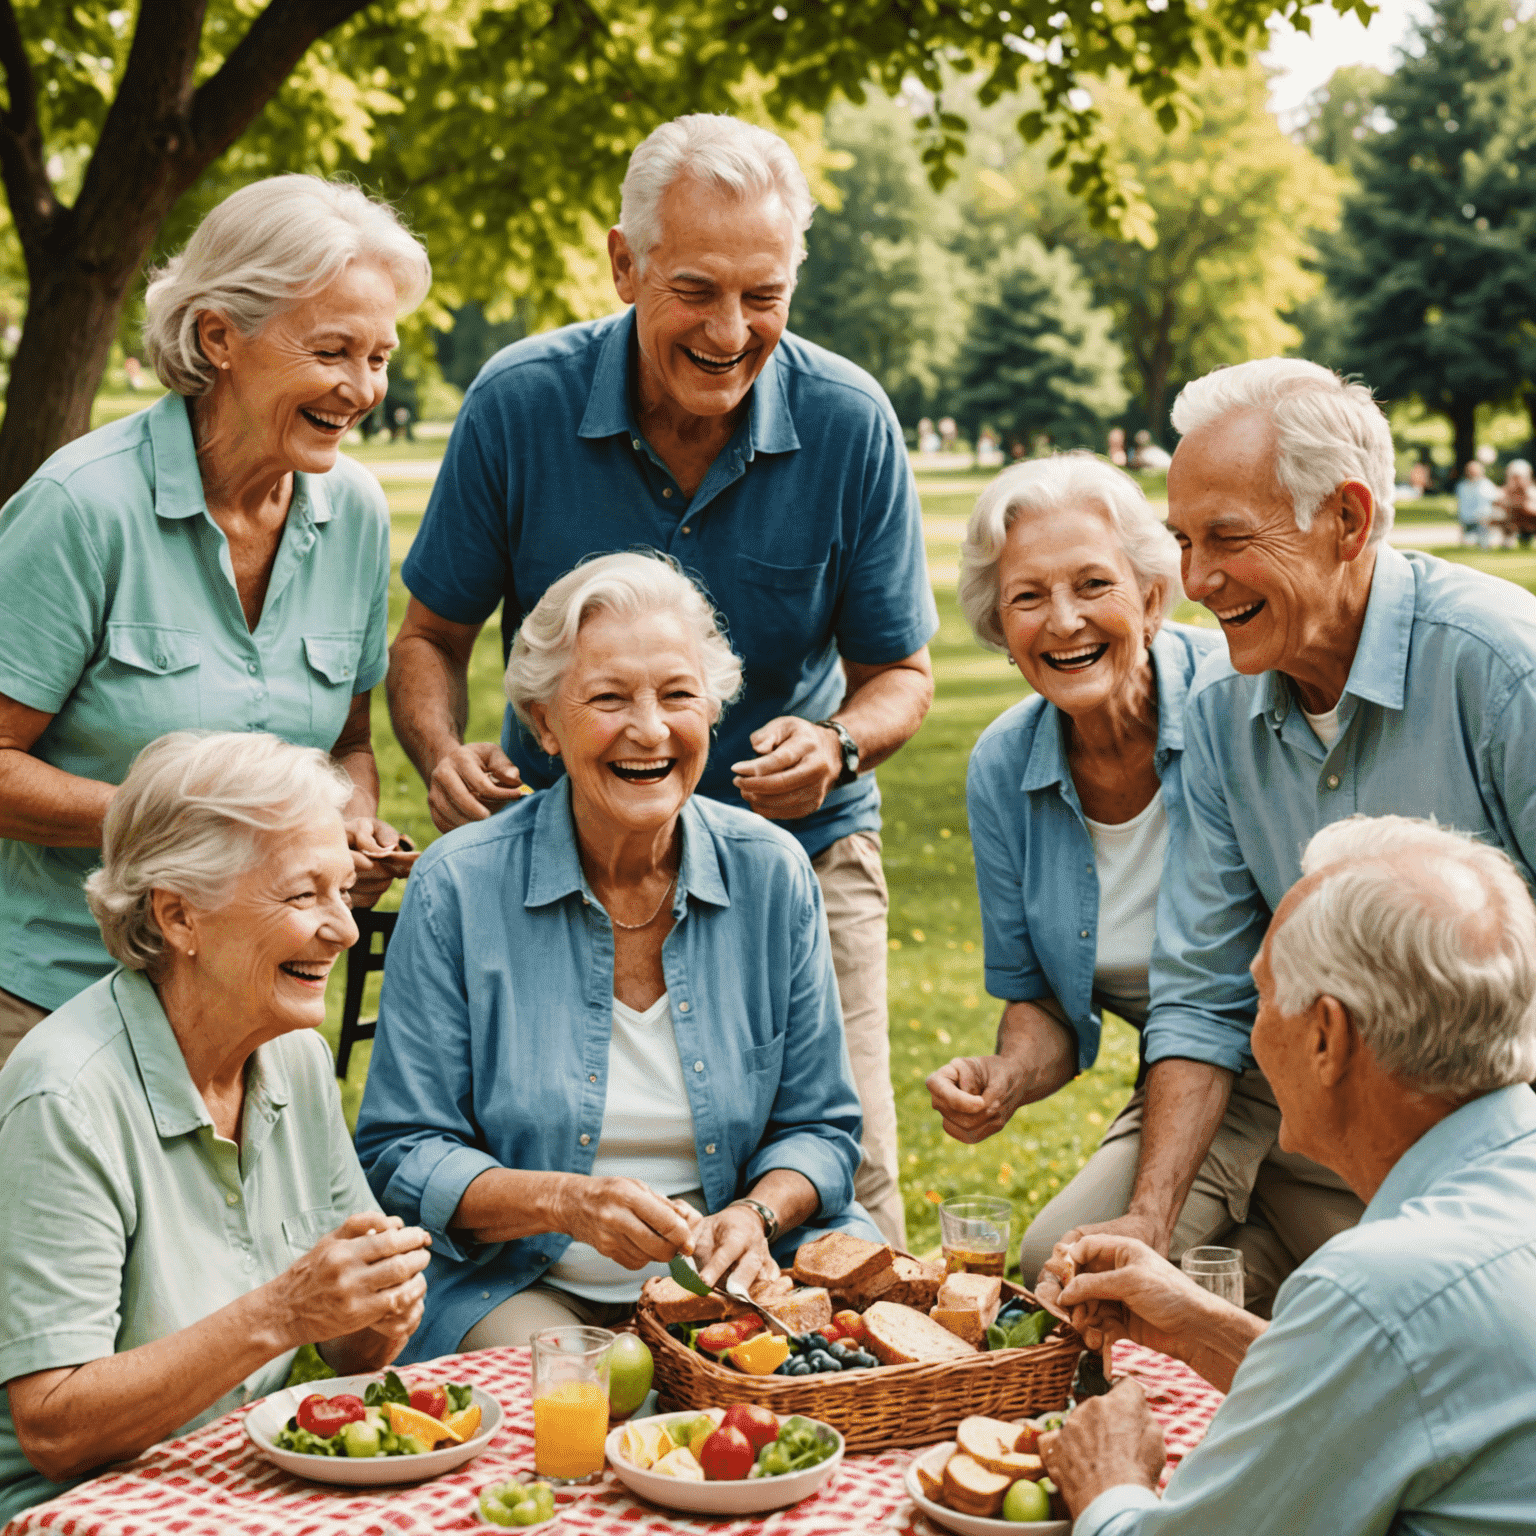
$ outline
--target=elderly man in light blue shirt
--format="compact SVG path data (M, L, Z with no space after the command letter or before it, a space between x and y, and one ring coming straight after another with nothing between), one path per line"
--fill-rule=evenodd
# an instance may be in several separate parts
M1160 1501L1154 1490L1163 1465L1162 1438L1134 1381L1080 1406L1040 1452L1076 1514L1075 1536L1265 1536L1448 1536L1536 1530L1536 1383L1536 1101L1526 1083L1536 1071L1536 910L1515 863L1501 851L1421 820L1359 817L1323 829L1306 848L1303 878L1281 903L1253 970L1260 1001L1251 1044L1282 1106L1281 1144L1333 1167L1368 1204L1358 1227L1334 1237L1283 1284L1270 1326L1203 1291L1137 1240L1100 1232L1056 1250L1041 1288L1072 1315L1092 1347L1121 1334L1180 1357L1228 1394L1202 1444L1179 1466Z
M1392 452L1389 425L1365 388L1299 359L1271 359L1217 371L1185 388L1172 415L1183 435L1169 478L1169 525L1182 547L1185 591L1214 612L1228 640L1228 656L1212 656L1193 680L1187 702L1183 778L1188 814L1168 851L1150 979L1151 1009L1144 1035L1148 1075L1134 1189L1125 1215L1076 1230L1112 1230L1164 1252L1201 1242L1229 1242L1245 1251L1250 1305L1267 1306L1283 1276L1362 1213L1360 1201L1328 1170L1275 1144L1280 1112L1248 1046L1256 999L1248 969L1277 903L1299 875L1298 854L1318 828L1356 813L1432 816L1506 850L1529 883L1536 875L1536 693L1536 599L1514 585L1430 556L1397 552L1384 541L1392 520ZM1191 1234L1190 1211L1210 1213L1203 1232Z

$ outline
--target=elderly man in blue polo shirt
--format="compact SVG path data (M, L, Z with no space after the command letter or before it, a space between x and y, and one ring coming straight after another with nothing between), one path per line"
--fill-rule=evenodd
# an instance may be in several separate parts
M429 786L429 808L440 830L488 816L527 786L548 786L560 771L507 711L500 744L465 741L468 660L479 629L500 603L503 651L547 585L588 555L644 545L668 552L704 581L745 664L745 690L722 721L699 791L781 822L810 855L824 892L847 1039L865 1122L857 1196L890 1241L904 1240L885 1001L887 897L880 859L878 787L868 772L916 733L933 695L927 643L937 627L915 490L900 429L882 389L861 370L784 330L813 203L802 171L778 136L727 117L693 115L661 126L633 154L624 185L620 224L608 236L613 276L625 313L518 342L489 361L466 396L419 534L402 569L412 600L392 650L388 692L396 732Z
M1185 591L1217 616L1229 649L1203 663L1187 694L1182 782L1188 814L1168 849L1150 977L1151 1007L1143 1038L1149 1069L1137 1118L1111 1131L1084 1171L1073 1231L1111 1229L1170 1255L1212 1241L1244 1251L1250 1303L1265 1309L1283 1277L1331 1236L1360 1219L1361 1200L1335 1173L1278 1143L1279 1109L1248 1044L1257 999L1249 969L1272 913L1299 874L1299 853L1319 827L1356 813L1432 816L1506 850L1529 883L1536 872L1536 598L1515 585L1425 554L1399 552L1384 541L1392 522L1393 455L1388 423L1366 389L1301 359L1268 359L1219 370L1185 387L1172 412L1182 438L1169 473L1169 525L1182 547Z
M1160 1501L1154 1491L1164 1463L1162 1438L1133 1380L1079 1407L1040 1452L1076 1515L1075 1536L1452 1536L1536 1530L1536 1101L1526 1083L1536 1072L1536 912L1518 866L1502 851L1419 820L1359 817L1325 827L1306 848L1303 879L1281 902L1253 971L1260 1003L1251 1041L1282 1108L1281 1143L1333 1167L1367 1205L1358 1227L1334 1237L1283 1284L1270 1326L1207 1293L1137 1240L1097 1233L1053 1254L1040 1287L1077 1321L1090 1345L1123 1333L1184 1360L1228 1395L1200 1446L1180 1464Z

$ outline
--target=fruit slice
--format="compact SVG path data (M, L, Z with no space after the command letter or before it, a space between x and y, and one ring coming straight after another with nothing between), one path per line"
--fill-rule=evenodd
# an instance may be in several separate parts
M431 1447L443 1439L460 1444L464 1437L450 1425L413 1408L395 1403L390 1403L386 1405L391 1431L400 1436L412 1435Z
M761 1333L736 1346L728 1352L728 1358L738 1369L753 1375L770 1375L789 1357L790 1349L787 1340L780 1336L766 1333Z
M677 1447L669 1432L668 1426L653 1419L638 1421L625 1426L619 1444L620 1454L640 1470L652 1470Z
M482 1414L479 1405L473 1403L464 1409L447 1415L442 1422L457 1433L461 1441L467 1441L477 1433L481 1423Z
M706 1480L703 1469L691 1451L686 1448L680 1448L672 1451L656 1464L653 1469L656 1474L693 1482L702 1482Z

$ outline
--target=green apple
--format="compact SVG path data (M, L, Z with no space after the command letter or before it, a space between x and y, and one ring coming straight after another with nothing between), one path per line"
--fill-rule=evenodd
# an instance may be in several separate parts
M351 1458L366 1458L379 1456L381 1449L381 1437L379 1429L365 1418L347 1423L342 1428L341 1435L346 1455Z
M1003 1504L1002 1518L1006 1521L1018 1523L1047 1521L1050 1517L1050 1497L1036 1482L1025 1479L1015 1482L1008 1490Z
M651 1388L654 1372L653 1356L644 1341L634 1334L619 1334L610 1352L609 1371L610 1418L615 1421L624 1419L641 1406Z

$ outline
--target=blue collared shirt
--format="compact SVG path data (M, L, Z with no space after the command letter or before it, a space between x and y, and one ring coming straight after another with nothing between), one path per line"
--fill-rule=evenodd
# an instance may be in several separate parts
M581 871L566 779L438 840L413 870L388 953L378 1027L356 1141L371 1184L385 1209L427 1229L435 1241L425 1318L403 1359L452 1353L478 1319L540 1277L571 1241L554 1233L479 1248L448 1224L468 1185L489 1168L590 1173L602 1135L612 1023L614 930ZM876 1235L852 1196L862 1123L847 1052L819 885L804 853L788 834L749 813L695 797L681 811L682 858L662 964L693 1120L701 1186L710 1212L719 1211L775 1167L799 1171L820 1195L820 1223Z
M1505 849L1531 884L1536 879L1536 598L1514 584L1435 557L1380 547L1360 641L1338 709L1339 735L1331 751L1322 747L1282 674L1239 675L1224 655L1210 657L1192 683L1186 711L1183 785L1188 814L1171 832L1150 980L1152 1006L1144 1034L1146 1061L1182 1056L1241 1072L1254 1066L1248 1045L1257 999L1249 969L1276 906L1300 874L1300 853L1319 827L1354 814L1430 817Z
M1124 1485L1104 1492L1078 1517L1074 1536L1492 1536L1536 1531L1536 1094L1518 1084L1474 1100L1431 1128L1394 1165L1356 1227L1331 1239L1286 1280L1276 1298L1273 1324L1250 1348L1202 1444L1177 1468L1162 1500L1144 1489Z
M968 816L983 923L986 990L1006 1003L1055 997L1077 1034L1079 1070L1086 1070L1097 1060L1101 1023L1093 992L1100 893L1094 851L1067 760L1062 715L1043 696L1034 695L1009 708L985 730L972 753L967 776ZM1166 623L1151 646L1158 705L1158 736L1154 762L1171 825L1184 817L1180 780L1186 690L1203 656L1225 645L1219 632Z
M846 684L839 656L866 666L892 663L920 650L937 630L916 491L899 425L880 386L857 367L786 332L751 389L750 409L692 497L687 498L638 428L633 402L634 320L629 312L516 342L487 363L466 395L419 532L401 571L406 586L429 610L454 623L479 624L501 604L504 658L521 621L551 583L589 555L644 546L666 551L703 583L728 623L730 643L745 663L745 690L718 730L698 792L740 806L729 765L755 756L749 736L776 716L824 719L841 706ZM784 825L814 857L847 833L880 828L877 781L869 774L829 795L817 813ZM502 744L530 786L549 786L562 771L506 711Z

